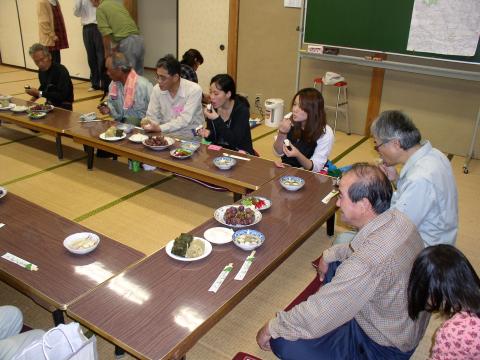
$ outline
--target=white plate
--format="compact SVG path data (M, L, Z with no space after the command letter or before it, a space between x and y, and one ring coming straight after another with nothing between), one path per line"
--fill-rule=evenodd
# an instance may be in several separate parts
M207 229L204 233L204 235L205 239L214 244L224 244L228 243L232 241L232 236L234 233L233 229L222 227L215 227Z
M143 140L142 143L145 146L153 150L163 150L169 147L175 143L175 140L172 138L166 136L163 138L167 141L167 145L161 146L155 146L149 145L144 142L147 140Z
M0 198L4 197L7 193L8 192L6 188L2 187L0 187Z
M11 109L11 111L17 113L25 112L29 109L28 108L27 106L17 105Z
M100 139L107 141L113 142L121 140L125 138L126 136L126 134L124 133L119 137L107 137L106 138L105 133L101 133L99 136Z
M13 109L16 105L14 103L10 103L8 106L4 107L0 107L0 110L9 110Z
M227 205L215 210L214 214L214 218L219 222L226 226L228 226L234 228L241 228L245 227L252 226L260 222L262 218L262 215L259 210L253 209L254 215L254 221L252 224L246 225L235 225L227 224L224 219L224 215L227 209L231 207L238 207L243 205Z
M89 253L95 249L98 245L100 241L100 240L99 236L93 233L87 232L80 232L82 233L77 233L70 235L66 238L65 239L63 243L64 247L69 251L75 254L85 254ZM94 245L91 246L87 248L82 248L78 249L71 247L72 244L81 239L86 239L84 238L89 238L94 241Z
M148 136L143 134L137 133L132 135L129 138L130 141L136 143L141 143L145 140L148 139ZM135 135L137 138L132 139Z
M204 242L205 249L204 253L200 256L195 258L189 258L178 256L172 253L171 251L175 240L170 240L172 241L168 242L165 248L167 255L176 260L187 262L196 261L204 258L208 256L212 251L212 246L209 242L202 238L196 237L193 238Z
M177 148L172 150L171 149L170 154L171 156L177 159L186 159L192 156L193 155L193 151L186 149L181 148ZM176 155L175 151L180 150L178 149L183 150L190 152L188 155Z

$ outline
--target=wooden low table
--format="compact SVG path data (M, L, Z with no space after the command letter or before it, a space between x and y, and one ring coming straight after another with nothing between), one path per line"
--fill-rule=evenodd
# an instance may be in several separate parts
M56 151L59 159L63 159L63 151L61 139L61 136L65 136L65 130L74 126L77 125L80 120L80 114L67 110L56 107L43 118L34 120L29 118L27 112L15 113L11 111L0 111L0 123L3 121L11 122L26 128L43 133L54 136L56 140ZM17 105L31 106L37 104L34 102L27 101L17 98L13 98L11 101Z
M63 241L69 234L91 230L38 206L9 192L5 197L0 199L0 222L5 224L0 230L0 256L8 252L34 264L38 266L38 271L30 271L0 257L0 279L32 298L43 307L53 312L55 324L63 322L63 310L66 310L69 304L134 263L146 256L142 253L100 234L100 243L94 251L85 255L79 255L71 254L63 245Z
M93 168L93 149L98 148L112 153L116 155L139 161L175 173L228 189L235 194L245 194L258 189L264 184L279 175L285 172L285 168L277 168L272 161L253 156L222 149L218 151L209 150L206 145L202 145L190 158L181 160L174 158L170 155L170 150L180 146L178 141L168 149L157 151L151 150L142 144L134 143L128 140L129 135L123 140L113 142L101 140L98 136L117 122L110 121L77 124L64 132L75 141L87 147L89 169ZM224 152L251 159L250 161L238 160L236 165L231 170L220 170L212 163L215 157L222 156Z
M332 178L297 169L289 168L287 174L301 176L307 182L299 192L290 192L283 189L276 177L251 195L264 196L272 200L272 207L264 212L262 221L251 227L265 233L265 243L257 249L256 258L243 281L233 279L250 252L243 251L232 243L221 245L213 245L213 251L207 258L193 262L183 262L172 259L162 249L108 281L67 307L68 315L128 352L141 359L179 359L217 322L231 310L315 231L321 225L335 213L335 198L325 205L320 201L333 189ZM216 294L207 291L223 268L233 262L233 270ZM190 232L201 237L206 229L221 225L213 218Z

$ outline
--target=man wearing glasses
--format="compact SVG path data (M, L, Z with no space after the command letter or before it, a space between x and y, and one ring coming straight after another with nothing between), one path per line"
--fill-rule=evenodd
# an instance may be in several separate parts
M146 118L142 120L142 127L147 131L160 131L184 139L192 138L196 128L203 125L204 119L201 102L202 98L202 90L200 86L195 83L180 77L181 70L181 66L179 61L169 54L162 58L157 62L156 71L158 83L154 86L147 111Z
M458 226L458 198L456 186L450 162L445 155L431 145L429 141L421 141L421 135L419 131L407 115L399 111L384 111L374 122L370 128L376 145L375 149L381 156L382 162L379 166L387 176L396 186L396 190L393 195L391 205L406 214L416 226L426 246L442 244L455 244ZM395 168L395 165L404 165L399 174Z

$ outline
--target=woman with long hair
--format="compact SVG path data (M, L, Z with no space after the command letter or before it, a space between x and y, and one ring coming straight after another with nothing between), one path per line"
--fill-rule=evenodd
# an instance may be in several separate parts
M459 250L452 246L443 244L425 248L418 256L413 265L408 286L408 308L409 316L414 320L418 318L419 313L423 311L432 312L438 312L448 318L436 332L434 345L432 349L431 359L471 360L480 359L480 280L469 261Z
M291 109L293 115L289 118L285 118L280 122L276 139L273 146L276 154L281 157L282 163L295 167L299 167L316 172L320 172L327 161L334 142L334 135L332 129L326 122L326 115L324 107L324 100L322 94L317 90L313 88L305 88L298 91L293 98Z
M235 82L231 76L227 74L218 74L211 79L210 86L210 93L211 107L209 104L204 110L207 127L197 132L208 141L226 148L239 151L244 151L253 155L254 153L251 136L249 121L250 114L248 101L244 97L237 94Z

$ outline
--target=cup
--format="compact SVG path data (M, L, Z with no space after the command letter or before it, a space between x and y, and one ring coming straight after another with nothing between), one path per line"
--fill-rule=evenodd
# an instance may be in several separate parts
M139 161L133 160L132 161L132 170L135 174L136 173L140 172L141 168L141 165Z

